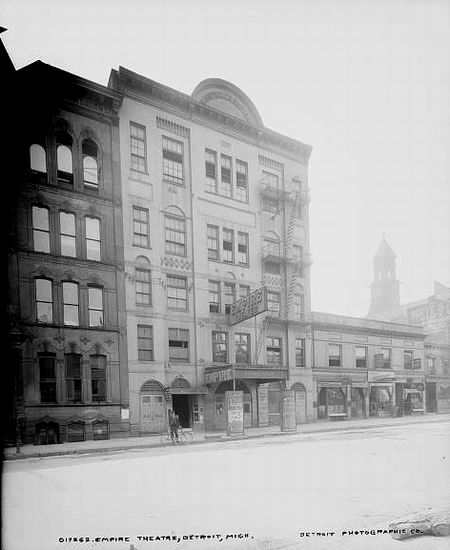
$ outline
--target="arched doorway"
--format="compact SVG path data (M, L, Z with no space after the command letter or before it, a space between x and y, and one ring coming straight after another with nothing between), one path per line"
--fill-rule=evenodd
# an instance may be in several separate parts
M279 382L273 382L268 384L268 396L269 422L269 426L275 426L280 425L281 421L281 386Z
M142 433L153 433L163 431L166 427L167 423L165 397L164 387L160 383L155 380L149 380L143 384L140 391L140 429Z
M36 439L36 445L43 445L60 443L59 423L49 420L42 420L35 425Z
M172 403L173 411L178 415L180 424L184 428L188 428L191 426L192 410L192 396L188 394L182 393L191 387L189 383L185 378L179 376L171 383Z
M218 428L226 428L225 394L226 391L233 391L233 385L232 381L227 381L219 384L215 391L215 426ZM246 384L239 380L235 381L235 391L243 391L244 428L252 428L252 400L250 391Z
M291 390L295 392L295 403L296 419L296 423L299 424L306 422L307 413L306 410L306 389L303 384L299 383L292 384Z
M330 417L335 417L339 416L341 417L346 416L346 399L342 388L336 387L322 387L319 392L318 397L318 419L326 419Z

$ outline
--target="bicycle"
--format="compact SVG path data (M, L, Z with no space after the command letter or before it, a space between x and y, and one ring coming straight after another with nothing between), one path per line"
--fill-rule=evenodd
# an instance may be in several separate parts
M178 437L174 436L170 430L161 433L161 445L167 445L171 444L173 445L177 443L179 444L188 443L193 443L193 436L192 432L186 432L180 427L177 431Z

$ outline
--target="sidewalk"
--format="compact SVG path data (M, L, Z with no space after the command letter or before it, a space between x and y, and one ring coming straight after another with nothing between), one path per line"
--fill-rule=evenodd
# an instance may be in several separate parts
M281 432L279 426L274 426L263 428L253 428L245 429L244 435L239 437L229 437L223 432L193 432L193 444L223 441L222 442L254 438L281 436L300 436L307 434L329 432L341 432L351 430L374 429L412 424L450 422L450 414L430 414L421 416L412 416L396 418L374 418L331 421L315 421L298 426L296 432ZM19 455L14 448L4 448L4 460L11 460L60 456L67 456L77 454L107 453L121 451L161 447L161 439L159 434L146 436L94 441L73 442L51 445L26 445L21 447Z

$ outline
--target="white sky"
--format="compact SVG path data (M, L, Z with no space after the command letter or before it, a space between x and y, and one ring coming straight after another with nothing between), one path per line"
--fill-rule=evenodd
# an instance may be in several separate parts
M373 256L383 234L397 254L397 271L401 284L402 303L431 295L434 280L450 284L450 0L215 0L63 0L0 0L2 25L9 29L2 37L17 69L37 59L106 85L110 70L120 65L189 94L203 78L219 77L235 83L252 99L268 127L314 146L310 162L311 207L312 309L352 315L366 315L368 308Z

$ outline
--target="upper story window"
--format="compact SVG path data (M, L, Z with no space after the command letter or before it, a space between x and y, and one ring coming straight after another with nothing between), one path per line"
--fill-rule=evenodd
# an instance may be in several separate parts
M135 269L135 277L136 299L136 303L140 305L151 305L151 273L150 269L140 267Z
M206 186L206 190L217 194L217 156L216 152L206 149L205 152L205 164Z
M429 373L434 373L435 371L436 364L435 357L429 356L427 358L427 368Z
M75 354L66 354L65 357L66 381L67 401L71 403L78 403L82 402L82 378L81 359L81 355Z
M150 242L149 229L149 213L148 209L146 209L134 206L133 209L133 244L139 246L145 247L149 247Z
M281 270L280 265L279 263L275 262L264 261L264 272L270 274L275 274L279 275Z
M101 250L100 227L100 220L96 218L87 217L85 218L86 230L86 258L90 260L101 261Z
M145 126L130 122L130 141L131 163L131 169L138 172L145 173L147 172L147 153L146 130Z
M391 368L391 349L389 348L382 348L381 351L383 363L382 362L383 367L381 368L387 369Z
M189 361L189 330L185 329L173 328L169 328L169 360L174 361Z
M282 365L282 357L281 338L269 336L270 337L266 337L266 356L267 364L278 365Z
M250 286L241 284L240 286L239 284L239 298L249 298L250 294Z
M268 311L270 316L279 317L281 312L281 300L280 293L276 292L267 292L267 301Z
M235 302L236 298L236 285L233 283L225 283L224 287L225 293L225 314L229 314L230 310L231 304Z
M293 312L295 317L300 319L304 317L304 296L300 294L295 294L293 297Z
M367 368L367 347L363 346L356 346L355 351L355 359L356 367L359 368Z
M183 185L183 145L181 142L165 137L162 138L163 160L163 179L172 183Z
M48 279L39 278L35 280L35 289L36 311L36 320L41 323L53 323L53 302L52 281Z
M273 239L269 239L265 238L263 242L264 252L268 255L276 256L279 257L280 255L280 244L278 240Z
M43 174L47 173L46 156L46 152L43 146L39 144L32 144L29 149L30 161L30 169L36 172L43 173Z
M413 369L413 351L411 350L404 350L403 356L404 362L404 369L408 369L409 370Z
M329 344L328 347L328 354L329 358L328 361L328 365L331 367L340 367L341 365L341 354L342 350L341 345L333 344Z
M278 200L277 200L273 198L264 196L262 200L262 210L266 212L268 212L272 214L277 214L279 209L279 205Z
M72 140L69 135L65 133L62 133L57 136L57 176L59 182L73 185L73 170L72 147Z
M46 355L39 355L39 377L40 399L41 403L57 403L56 378L56 360L55 355L51 354Z
M218 363L224 363L228 362L228 335L226 332L218 331L212 331L212 358L213 362Z
M76 257L76 238L75 219L75 215L71 213L65 212L60 212L60 241L61 255L71 257Z
M171 308L183 310L187 310L188 303L187 288L187 280L185 277L171 276L167 275L167 289L168 307Z
M264 184L271 188L278 189L279 185L279 176L276 174L270 172L264 171L262 173L262 179Z
M49 214L48 208L36 206L32 206L33 246L34 251L49 253L50 251L50 237Z
M137 325L137 333L138 361L154 361L154 349L153 330L153 326L147 325Z
M103 289L98 287L88 287L88 300L89 322L89 327L104 327L103 297Z
M238 232L238 246L237 250L238 254L238 263L242 265L249 265L249 237L248 233Z
M227 197L232 197L232 161L231 157L225 155L221 155L221 171L220 194L221 194Z
M96 145L93 141L89 140L85 140L82 144L83 170L83 180L84 186L93 189L98 189L99 182L98 159L98 150Z
M247 163L236 159L236 187L235 198L242 202L248 202L248 167Z
M230 263L234 263L234 232L235 231L223 228L222 252L222 258L224 262Z
M219 227L211 225L207 225L207 241L208 259L215 260L219 260Z
M175 254L185 256L186 254L186 226L185 219L183 218L165 215L165 249L166 253Z
M71 282L62 282L63 292L63 317L65 325L75 326L79 326L79 307L78 284Z
M209 313L220 313L220 282L216 281L211 281L210 279L209 284Z
M106 356L100 355L91 355L90 358L91 382L91 389L92 401L97 402L102 402L106 401L106 382L107 360Z
M447 357L443 356L441 360L442 364L442 372L444 375L448 375L449 373L449 357Z
M239 363L244 364L250 364L250 334L244 333L235 333L234 340L235 338L235 362L239 364Z
M305 367L305 339L303 338L296 338L295 341L295 363L296 367Z

